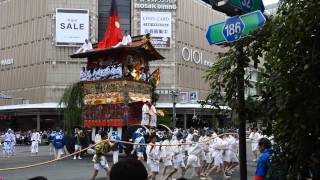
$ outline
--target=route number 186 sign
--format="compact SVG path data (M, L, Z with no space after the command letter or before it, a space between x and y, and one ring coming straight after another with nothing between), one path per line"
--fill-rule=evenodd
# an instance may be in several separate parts
M240 16L231 17L224 22L219 23L209 26L208 30L206 34L206 37L210 45L236 41L242 37L248 36L249 35L256 30L260 29L262 27L266 20L264 16L261 12L262 11L257 11L250 13Z

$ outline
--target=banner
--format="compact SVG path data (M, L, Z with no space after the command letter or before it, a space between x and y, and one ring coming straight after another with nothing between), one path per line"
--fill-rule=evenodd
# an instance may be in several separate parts
M119 92L127 92L143 94L151 94L152 89L151 85L143 81L139 81L121 80L101 80L103 81L98 81L94 82L90 81L84 81L83 86L84 92L84 96L90 94L101 94Z
M85 41L85 39L89 39L89 10L87 9L67 9L57 8L56 11L56 46L81 46Z
M141 18L140 23L141 24L140 31L141 34L145 34L150 33L151 35L151 39L152 45L156 48L171 48L171 35L172 27L171 16L171 12L143 12L142 10L141 14Z

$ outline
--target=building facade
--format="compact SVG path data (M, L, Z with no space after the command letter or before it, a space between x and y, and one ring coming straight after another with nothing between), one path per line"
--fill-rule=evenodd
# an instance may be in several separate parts
M56 46L55 42L56 34L55 26L56 16L56 8L88 9L90 20L90 38L93 42L97 42L98 28L98 4L97 0L88 1L84 0L54 1L56 0L33 0L29 1L11 0L2 0L0 3L0 11L1 15L0 20L0 60L3 61L11 58L11 62L0 66L0 92L15 98L8 100L0 100L0 104L21 104L20 98L27 100L30 104L59 101L61 95L66 87L79 79L79 70L85 62L78 60L73 60L68 56L76 51L77 47Z
M54 119L58 116L51 116L57 111L48 109L47 114L39 114L39 108L30 109L19 114L12 114L16 110L8 105L27 103L40 105L46 103L58 103L65 88L69 85L79 80L79 75L81 68L86 62L80 59L72 59L68 56L72 54L79 48L61 41L57 30L60 19L57 8L62 8L61 12L67 13L68 9L79 10L88 10L89 21L88 26L88 38L92 43L96 43L103 38L111 6L111 1L99 0L70 0L66 1L52 0L32 0L27 2L18 0L0 0L0 58L1 62L0 69L0 93L12 97L8 99L0 99L0 105L7 105L0 109L0 118L7 117L19 119L31 118L37 125L48 115L47 119ZM201 109L198 100L204 100L208 93L208 85L203 78L207 69L214 63L217 52L226 51L218 46L209 46L205 38L207 27L212 24L226 20L226 16L212 9L210 5L200 0L117 0L117 7L122 30L129 30L132 36L149 33L153 39L154 45L157 49L166 59L162 61L156 61L151 64L151 71L160 67L161 77L161 82L157 90L160 96L158 107L166 109L171 113L172 105L172 91L177 92L177 114L178 119L188 120L201 113L203 117L212 118L211 112ZM77 19L70 28L76 29Z

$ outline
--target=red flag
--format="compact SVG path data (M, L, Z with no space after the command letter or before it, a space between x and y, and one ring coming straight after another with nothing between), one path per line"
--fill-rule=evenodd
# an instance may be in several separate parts
M117 11L117 9L116 0L112 0L111 9L111 13L109 17L108 18L108 23L107 23L105 35L103 40L98 43L98 49L109 48L117 44L117 43L122 41L122 35L119 21L119 17Z

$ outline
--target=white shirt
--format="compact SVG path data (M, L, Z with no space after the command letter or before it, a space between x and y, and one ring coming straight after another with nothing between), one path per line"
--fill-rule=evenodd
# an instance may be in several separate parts
M4 141L12 142L12 135L11 137L10 133L5 133L4 137Z
M252 141L252 143L258 143L261 135L257 132L251 132L250 136L249 134L249 139L253 140Z
M82 48L82 52L86 52L92 49L93 49L92 45L89 41L88 43L84 43L81 48Z
M125 35L124 37L123 35L122 44L125 45L129 45L132 41L132 39L130 35Z
M95 143L99 142L100 140L101 142L101 135L100 134L96 134L95 139Z
M40 134L38 132L34 132L33 134L32 132L31 141L35 141L40 142Z
M147 145L146 150L147 158L148 156L147 163L151 163L151 162L155 163L159 163L160 159L159 150L159 146L154 146L152 149L152 143L149 143L149 145ZM157 144L159 143L154 143Z

